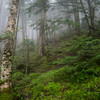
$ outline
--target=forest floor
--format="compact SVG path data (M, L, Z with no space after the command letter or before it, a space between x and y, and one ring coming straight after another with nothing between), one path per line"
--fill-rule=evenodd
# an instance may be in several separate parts
M88 37L85 35L81 35L83 36L74 36L68 40L63 40L56 44L56 46L49 45L49 47L46 47L48 54L40 59L41 58L35 57L34 58L32 64L32 68L30 69L30 73L27 75L23 74L21 71L17 71L13 74L12 78L13 86L13 94L17 99L18 100L100 100L100 39L96 38ZM12 100L10 99L3 99L6 100ZM2 98L2 94L0 97L1 98Z

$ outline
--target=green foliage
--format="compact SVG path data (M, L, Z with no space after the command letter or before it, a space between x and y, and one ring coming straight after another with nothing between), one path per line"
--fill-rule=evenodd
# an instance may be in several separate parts
M61 98L62 94L63 87L62 87L60 83L50 82L49 82L47 86L44 88L44 92L46 96L48 96L52 95L53 98Z
M32 53L31 54L30 58L31 66L34 66L30 68L35 71L33 72L39 72L33 74L25 75L20 72L17 72L13 74L13 90L16 95L24 100L26 100L26 98L30 100L76 100L99 100L100 98L100 66L99 68L100 62L100 39L93 39L92 37L88 37L85 35L81 35L83 36L75 36L70 40L66 42L67 41L62 41L57 44L55 48L51 46L49 46L49 56L47 57L45 56L40 59L36 54L36 52Z
M13 97L13 95L9 93L1 93L0 96L0 100L14 100Z
M100 65L100 55L98 55L94 57L88 62L91 64Z
M0 41L4 40L8 38L12 38L11 37L9 33L8 34L6 33L4 34L0 34Z
M58 60L53 62L54 66L55 64L59 65L63 65L70 64L70 65L74 63L77 59L77 57L73 56L67 56L66 58L62 59L56 59Z
M100 72L99 64L100 66L99 62L100 58L98 54L99 52L100 44L100 40L98 39L92 39L91 37L87 37L87 39L85 35L84 35L80 37L75 36L73 42L69 44L71 46L67 47L71 49L67 50L68 54L72 55L70 56L68 56L64 58L60 59L57 60L52 63L55 65L63 65L61 66L70 65L66 67L63 71L56 73L55 78L54 76L55 81L65 81L78 82L82 82L94 76L98 76L100 75L99 70ZM74 45L71 45L72 44ZM73 55L75 56L72 56Z
M16 80L20 80L23 79L24 76L25 75L20 72L17 72L13 74L12 79L14 79L16 82Z
M59 95L59 91L60 92L62 88L60 84L60 83L49 82L49 84L45 87L45 91L49 91L47 93L47 95L51 94L49 95L55 95L55 96ZM58 92L58 93L57 94L57 92Z
M80 84L72 84L68 83L66 84L69 89L66 89L64 93L65 99L66 100L77 100L75 99L82 100L99 100L100 93L98 87L99 86L98 83L99 81L100 83L99 78L94 77L93 76L94 80L91 80L87 82Z
M49 8L50 7L49 2L48 0L37 0L36 2L32 3L29 4L29 8L27 8L27 12L30 14L36 14L36 15L40 13L42 9L43 10L47 11Z

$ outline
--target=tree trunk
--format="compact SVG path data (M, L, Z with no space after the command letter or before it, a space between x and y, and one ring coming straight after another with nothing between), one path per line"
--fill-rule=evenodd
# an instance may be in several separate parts
M3 3L3 0L0 0L0 16L1 14L2 7Z
M18 9L16 21L16 28L14 36L14 40L13 53L13 59L15 54L16 49L17 39L18 32L19 22L20 10L19 6Z
M66 18L70 21L71 20L71 16L69 6L67 6L67 14ZM68 22L68 30L70 31L71 30L71 26Z
M94 28L94 23L95 13L95 9L93 8L90 0L87 0L88 5L89 13L90 24L91 34L93 34Z
M29 44L29 40L26 45L26 76L28 74L28 70L29 64L30 55Z
M12 61L13 47L14 43L13 39L15 32L16 21L18 9L19 0L12 0L11 5L9 18L8 19L7 28L6 32L7 36L8 36L10 37L6 39L5 42L3 54L2 59L1 74L1 80L5 82L0 86L1 90L3 90L5 88L10 88L11 86L11 73Z
M44 39L45 35L44 37L45 33L45 28L44 30L45 25L46 13L46 11L44 10L42 10L41 15L41 21L42 19L40 27L39 40L39 48L38 46L39 51L39 55L41 58L44 54Z
M75 29L77 33L81 34L80 23L80 18L78 6L78 1L76 0L74 1L72 1L73 6L74 14L75 21L78 25L75 26Z
M22 41L23 43L26 37L27 31L27 27L26 24L27 26L26 22L27 24L26 20L27 22L26 18L25 9L25 4L24 0L21 0L20 4L21 2L21 14L22 26Z
M92 33L91 25L90 25L88 16L84 6L82 0L80 0L80 3L82 7L83 12L85 16L85 17L88 27L89 32L88 35L91 35Z

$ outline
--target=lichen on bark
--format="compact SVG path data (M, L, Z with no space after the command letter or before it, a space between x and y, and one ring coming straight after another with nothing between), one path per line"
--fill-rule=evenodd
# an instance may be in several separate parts
M8 20L6 32L7 36L11 37L10 38L6 38L5 41L3 54L2 58L1 73L1 80L6 82L0 86L0 89L3 90L3 89L11 87L11 74L12 60L13 46L14 48L13 44L14 46L14 37L13 39L15 32L16 21L18 9L18 5L19 1L18 3L19 0L12 0L11 5L10 12Z

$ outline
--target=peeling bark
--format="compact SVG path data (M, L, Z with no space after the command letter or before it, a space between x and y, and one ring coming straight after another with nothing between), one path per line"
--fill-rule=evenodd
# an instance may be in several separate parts
M3 83L0 87L1 91L2 89L11 87L11 73L12 61L12 57L14 42L14 40L13 40L15 32L16 21L18 9L18 2L19 4L18 0L12 0L11 4L10 13L8 20L6 34L9 35L9 38L5 40L5 41L4 49L2 59L1 74L1 80L4 81L5 81L4 84Z

